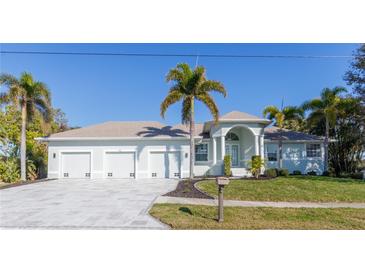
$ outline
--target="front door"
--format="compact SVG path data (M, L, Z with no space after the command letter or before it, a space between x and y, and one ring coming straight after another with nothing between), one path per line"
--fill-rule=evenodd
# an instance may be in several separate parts
M231 166L234 167L238 167L239 164L237 163L239 162L238 155L239 148L237 144L226 144L226 155L230 155L231 157Z

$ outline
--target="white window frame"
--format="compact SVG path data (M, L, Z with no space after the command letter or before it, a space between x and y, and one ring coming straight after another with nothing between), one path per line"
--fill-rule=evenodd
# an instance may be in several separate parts
M277 163L279 159L279 149L277 144L275 144L276 150L276 159L275 161L269 160L268 155L268 143L265 147L265 158L268 162L273 163Z
M209 152L210 154L209 147L209 143L207 142L203 142L201 143L196 143L194 147L195 159L195 162L200 163L204 163L209 162ZM196 154L197 156L196 150L195 148L197 148L195 147L199 145L206 145L207 147L207 160L197 160Z
M322 157L322 145L319 143L306 143L305 148L306 158L309 159L321 159ZM318 145L319 147L319 156L308 156L308 146L310 146L311 145Z

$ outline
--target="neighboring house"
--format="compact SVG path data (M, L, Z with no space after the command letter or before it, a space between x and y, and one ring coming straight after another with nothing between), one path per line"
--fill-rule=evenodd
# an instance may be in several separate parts
M183 178L189 176L189 136L188 127L184 125L167 126L157 122L110 122L62 132L38 140L48 142L48 178ZM254 155L260 155L267 160L267 167L277 167L278 159L278 135L277 128L266 128L272 121L238 111L234 111L220 117L218 124L211 121L196 125L195 142L195 159L194 172L195 176L212 175L223 175L223 159L226 154L231 155L233 176L244 176L248 174L247 167L247 162ZM323 169L323 139L312 135L289 131L283 131L283 166L291 171L299 170L304 173L315 171L319 174Z

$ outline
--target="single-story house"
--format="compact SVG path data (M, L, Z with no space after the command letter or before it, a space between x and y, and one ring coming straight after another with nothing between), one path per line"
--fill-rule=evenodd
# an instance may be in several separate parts
M108 122L54 134L37 140L48 142L48 178L183 178L189 176L189 133L188 126L183 125L167 126L159 122L149 121L122 121L118 122ZM241 112L234 111L221 116L217 124L211 121L195 125L195 153L194 176L223 175L223 160L225 155L231 155L232 172L234 176L244 176L248 174L247 164L253 155L261 155L266 161L266 168L278 167L278 129L274 127L268 127L272 121ZM302 133L284 130L283 135L283 167L290 171L299 170L303 173L315 170L319 175L323 170L323 138Z

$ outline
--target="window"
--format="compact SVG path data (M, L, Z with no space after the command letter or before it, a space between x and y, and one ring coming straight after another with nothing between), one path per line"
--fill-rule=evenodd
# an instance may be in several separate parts
M268 144L266 147L266 157L268 161L276 162L277 160L277 145L272 144Z
M225 140L228 141L239 141L239 137L237 136L238 135L232 132L228 132L226 136L225 135Z
M313 158L314 157L321 157L321 149L320 144L307 144L306 149L306 153L307 157Z
M198 161L208 161L208 144L197 144L199 145L195 145L195 160Z

